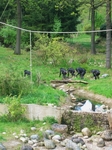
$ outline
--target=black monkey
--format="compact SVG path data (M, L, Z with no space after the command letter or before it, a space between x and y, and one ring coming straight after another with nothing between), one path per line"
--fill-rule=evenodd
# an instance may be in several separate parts
M68 76L69 78L69 73L73 76L71 77L75 76L75 69L71 68L68 68Z
M97 78L98 79L99 79L100 71L96 69L92 69L94 70L91 70L91 72L93 75L96 81Z
M59 77L60 77L62 73L64 79L65 77L66 79L67 71L67 70L63 68L60 68L60 72Z
M28 75L29 77L31 73L31 72L27 70L24 70L24 76Z
M76 76L80 75L80 78L83 79L85 74L86 74L86 70L83 68L79 68L81 67L77 68L76 67L77 75Z

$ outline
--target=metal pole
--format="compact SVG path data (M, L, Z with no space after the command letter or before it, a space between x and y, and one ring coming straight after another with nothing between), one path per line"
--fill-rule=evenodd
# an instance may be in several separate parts
M30 67L31 77L30 75L31 79L31 84L32 82L32 51L31 38L31 30L30 32Z

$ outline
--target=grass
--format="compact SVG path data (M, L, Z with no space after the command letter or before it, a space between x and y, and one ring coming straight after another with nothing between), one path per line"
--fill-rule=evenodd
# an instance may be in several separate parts
M43 64L39 56L36 51L32 50L32 68L30 65L30 53L23 50L21 55L14 55L14 54L13 50L1 47L0 50L0 66L1 64L0 74L4 74L6 75L11 71L17 74L17 76L22 76L23 78L23 70L25 69L30 70L31 68L32 72L32 79L33 83L30 88L29 92L21 97L21 103L28 103L28 104L32 103L41 104L52 103L56 105L59 105L66 95L64 92L54 89L50 86L50 81L53 80L60 80L59 75L59 69L60 67L67 67L67 64L64 66L66 64L61 64L57 66L54 66L50 64L44 65L46 64ZM89 90L95 93L103 95L107 97L112 98L111 90L111 86L110 82L112 81L111 77L112 71L105 68L105 54L103 53L99 53L96 55L92 55L88 52L84 50L83 53L79 53L75 56L74 54L73 59L75 60L72 64L68 64L68 67L72 67L75 68L80 66L85 68L87 71L84 80L88 82L90 84L86 85L82 85L82 84L75 85L79 88L84 88L84 89L89 91ZM99 69L101 73L101 75L106 73L110 75L106 78L100 78L100 80L93 80L92 75L90 72L91 69ZM84 44L84 42L86 42L90 44L90 35L80 35L74 39L76 43L77 44ZM4 96L0 96L0 102L3 103L4 101ZM78 47L79 51L83 50L83 49L80 49L80 46ZM27 80L31 81L31 79L27 77ZM75 78L72 80L81 79L79 78ZM39 84L37 81L38 77L39 79ZM84 49L87 48L83 45ZM70 41L72 39L68 39L70 43Z
M19 122L4 122L0 120L0 142L6 141L9 140L14 139L15 134L16 135L19 136L21 132L22 129L29 137L33 134L37 134L41 137L39 138L43 138L43 132L48 129L50 129L51 124L56 123L56 120L55 119L51 117L46 117L48 118L44 118L43 121L36 120L32 121L28 121L24 122L23 121ZM36 130L32 131L31 128L32 127L36 127ZM26 127L27 125L27 129Z
M60 80L63 78L59 78L59 68L62 67L71 67L75 68L80 66L85 68L87 72L84 78L84 80L88 82L88 84L75 84L75 88L82 88L88 91L92 91L94 93L103 95L109 98L112 98L112 84L111 86L112 78L111 79L112 70L110 69L106 69L105 66L105 53L97 53L97 55L92 55L87 51L89 50L90 52L90 37L89 35L85 35L83 36L78 36L75 40L76 43L73 42L71 46L73 47L77 46L77 51L72 57L75 61L71 64L66 64L62 62L60 65L56 66L49 64L46 65L42 63L41 59L37 53L36 51L32 51L32 68L30 65L30 53L23 50L21 55L14 55L14 54L13 50L1 47L0 48L0 76L5 75L3 76L8 76L11 71L12 74L14 73L19 77L20 77L24 78L23 75L23 70L25 69L29 70L32 69L32 80L33 84L30 85L30 88L28 88L28 85L25 85L26 91L28 91L28 93L22 96L21 99L21 103L28 103L28 104L32 103L46 105L46 103L52 103L56 105L60 105L60 104L65 102L64 100L66 96L66 94L62 91L54 89L50 86L50 81L53 80ZM40 132L41 128L43 130L48 129L51 127L50 126L53 122L51 118L47 118L42 121L38 121L34 120L35 121L21 122L5 122L2 120L0 120L0 141L4 141L9 139L10 138L14 138L13 133L19 134L21 129L25 130L25 131L28 135L33 134L30 129L33 125L34 126L38 129L33 133L39 133L42 137L42 132ZM90 72L91 69L99 69L101 73L100 77L101 76L106 73L110 75L109 76L105 78L101 78L98 80L94 80L91 73ZM98 45L98 52L103 51L104 51L104 45L102 50L102 45ZM4 104L4 98L6 97L1 95L0 98L0 102ZM26 77L25 80L27 81L31 81L31 78ZM74 80L81 80L79 79L81 78L77 77L72 79ZM38 77L39 79L39 84L37 81ZM70 42L71 38L67 40ZM3 132L7 132L4 135ZM84 44L84 40L85 42L86 44ZM84 46L87 44L88 46Z

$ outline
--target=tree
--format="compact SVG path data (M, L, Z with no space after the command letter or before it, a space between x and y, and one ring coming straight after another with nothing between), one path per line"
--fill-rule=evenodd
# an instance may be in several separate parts
M91 0L90 5L91 3L91 30L94 31L95 31L95 1L93 0ZM95 43L95 32L92 32L91 35L91 52L92 54L96 54Z
M106 34L106 68L109 68L107 69L111 68L111 31L108 29L111 29L111 0L107 0L106 3L106 31L107 29Z
M37 0L39 1L33 0L26 0L26 1L24 0L24 2L22 6L22 10L23 18L22 18L25 24L25 27L27 24L27 28L33 29L34 30L49 31L53 31L54 23L54 18L57 17L57 18L60 22L61 23L62 31L76 31L77 29L76 27L79 22L78 19L80 14L78 8L79 8L79 4L78 0L70 0L72 1L64 0L54 0L56 1L50 0Z
M91 15L90 20L91 18L91 30L94 32L91 32L91 54L96 54L95 39L95 31L94 33L95 29L95 13L96 9L103 5L105 2L105 0L99 0L101 1L97 0L84 0L86 1L82 2L82 4L86 5L88 7L89 5ZM81 2L81 0L79 1Z
M18 28L21 28L21 2L20 1L22 0L17 0L17 25L18 29L17 30L16 43L16 47L14 53L15 54L16 54L20 55L21 53L21 30Z

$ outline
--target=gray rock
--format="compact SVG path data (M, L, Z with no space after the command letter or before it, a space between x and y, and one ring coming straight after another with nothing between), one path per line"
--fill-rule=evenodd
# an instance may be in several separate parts
M36 133L35 135L31 135L30 138L32 140L38 140L39 138L39 137Z
M68 130L68 126L63 124L58 124L56 123L52 125L52 130L56 131L54 132L62 133L66 133Z
M62 139L60 135L56 135L52 137L52 139L55 143L59 143Z
M33 150L33 148L29 145L23 145L21 148L21 150Z
M66 145L66 150L81 150L79 146L75 143L68 139Z
M52 138L54 135L54 131L50 130L46 130L43 135L45 139L52 139Z
M101 136L103 139L108 141L112 140L112 130L105 130L102 134Z
M44 144L47 149L53 149L57 146L56 145L52 140L44 139Z
M97 146L100 147L104 147L105 145L105 141L101 138L100 138L97 143Z
M106 150L112 150L112 146L111 146Z
M61 146L65 147L67 142L69 139L67 139L63 140L60 144L61 144Z
M0 145L0 150L7 150L3 144L1 142Z
M74 143L78 144L79 142L82 146L83 145L86 143L83 141L84 140L79 137L72 137L71 139Z

